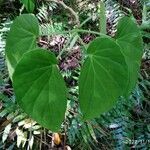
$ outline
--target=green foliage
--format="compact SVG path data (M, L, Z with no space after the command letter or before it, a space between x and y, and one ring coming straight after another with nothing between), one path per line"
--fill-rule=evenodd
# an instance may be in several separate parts
M69 126L67 136L68 134L68 141L73 147L73 149L82 149L80 150L89 149L99 150L122 149L128 149L135 148L148 149L149 147L150 132L149 131L149 120L150 116L149 113L149 109L150 105L148 101L149 97L144 93L149 93L150 82L145 79L142 78L144 77L139 77L140 81L137 85L131 96L128 99L120 98L115 107L110 111L102 115L98 118L88 122L83 122L80 115L73 116L70 120L71 124ZM89 130L88 126L91 126L92 129ZM93 132L89 131L93 130ZM142 89L144 88L145 90Z
M69 92L67 103L67 109L65 118L65 122L62 126L60 134L65 135L65 137L62 142L63 146L68 145L74 150L77 149L85 150L92 149L96 150L125 149L140 149L144 150L149 149L150 132L149 121L150 116L149 107L150 107L149 102L150 96L149 89L150 85L149 72L149 38L148 40L149 34L148 18L149 12L145 13L145 10L143 14L144 17L142 22L139 17L137 21L143 24L140 26L145 44L144 46L145 52L142 58L141 72L145 79L140 77L138 84L129 99L119 99L119 100L115 108L110 111L91 121L83 122L78 102L78 79L81 67L79 64L78 68L68 69L64 71L61 66L61 72L67 84ZM30 119L26 119L28 116L20 111L20 107L17 107L10 82L8 77L8 73L5 64L5 55L4 51L5 43L4 37L1 33L7 28L3 27L3 30L0 30L0 50L3 53L0 53L0 94L3 93L8 97L0 97L0 112L4 111L5 115L0 116L0 124L1 137L8 137L3 143L1 138L0 149L55 149L53 144L52 133L36 124L36 122ZM40 22L41 30L40 29L41 35L46 35L39 38L37 42L39 46L45 47L50 51L54 51L56 55L60 55L58 60L60 66L63 61L69 62L68 65L73 63L69 60L75 58L75 55L67 56L73 52L74 46L78 46L83 58L86 58L86 48L89 45L83 45L88 41L87 43L99 34L90 35L82 31L77 34L73 32L68 32L72 27L70 23L66 22L66 15L64 18L65 10L62 14L62 7L58 7L53 11L50 7L51 3L55 5L57 3L43 2L45 4L44 8L40 13L41 7L38 15L36 15ZM77 5L71 5L72 1L64 1L75 10L78 11L78 8L82 6L79 13L80 17L80 21L84 23L83 29L98 31L99 24L98 20L99 14L96 9L97 5L97 1L91 0L93 1L88 0L84 1L80 0L73 0ZM127 8L119 7L118 2L130 4L135 9L135 5L138 0L132 5L130 1L118 1L104 0L107 12L107 33L113 36L116 31L116 26L120 17L128 12ZM1 12L8 10L5 14L0 14L0 19L5 16L9 17L18 14L21 6L16 0L9 1L8 0L4 1L6 5L2 5ZM64 34L66 43L60 45L60 38L64 39ZM55 47L51 47L50 44L55 42L56 40ZM9 129L11 123L11 129L9 134L4 134L9 132ZM71 21L72 17L68 14L69 18ZM43 1L38 1L40 5ZM85 40L84 35L86 39L90 38L89 40ZM10 106L16 105L15 108ZM147 1L143 0L143 4ZM84 9L88 9L85 13ZM80 65L80 60L77 61ZM128 29L128 24L126 26ZM9 124L4 124L8 122ZM68 128L63 130L63 128Z
M25 14L20 16L15 19L12 25L9 33L7 37L6 50L7 64L10 76L12 78L13 73L16 66L18 62L21 58L24 53L29 51L35 48L36 48L36 41L38 34L39 36L39 31L38 22L36 18L33 15L29 14Z
M38 125L37 124L36 122L28 118L27 114L23 112L17 104L14 96L10 97L10 98L4 95L5 94L0 94L0 99L2 99L1 103L2 107L0 112L1 124L0 129L1 133L2 143L0 143L0 148L3 149L21 149L25 149L26 145L28 148L29 146L31 150L34 145L35 137L39 135L41 133L42 135L42 127ZM12 139L15 138L15 140Z
M108 111L115 103L116 102L118 97L123 95L125 91L126 83L128 77L127 76L127 66L123 55L120 48L113 40L114 39L106 38L98 38L92 42L89 46L87 50L88 56L85 61L82 69L81 72L79 83L79 99L81 110L83 113L85 119L93 118L98 116L104 112Z
M137 81L139 68L140 66L142 54L143 54L142 49L143 49L142 44L142 37L140 31L140 30L135 22L130 20L126 17L125 17L119 21L117 29L116 41L120 46L123 54L124 54L126 61L126 62L128 66L128 75L129 77L127 83L128 81L128 84L126 88L126 93L129 94L133 89L134 88ZM128 24L128 28L127 29L126 24Z
M57 60L53 54L41 49L36 49L38 50L31 51L25 54L24 55L18 64L15 70L13 77L13 83L15 94L16 94L16 98L20 106L35 120L43 126L54 131L58 131L62 122L63 121L66 108L66 89L64 81L61 76L61 75L58 70L57 64ZM24 84L25 85L21 88L19 87Z
M95 117L104 112L112 107L119 96L128 96L131 92L136 84L138 73L139 68L142 55L142 41L140 31L136 24L128 17L125 17L119 21L117 33L117 39L115 43L108 38L100 38L92 42L89 46L87 50L88 55L81 71L80 81L79 88L79 97L81 109L85 118L91 118ZM128 23L128 28L126 28L126 23Z
M63 119L66 107L66 102L65 85L58 71L56 64L57 64L56 59L52 54L38 49L35 51L31 51L36 48L36 40L39 35L39 27L37 19L33 15L29 14L30 15L25 14L20 16L14 21L7 39L6 51L7 61L10 77L12 77L14 70L13 83L17 99L20 105L31 117L44 126L54 131L57 131ZM139 67L130 59L135 59L136 62L140 62L141 56L141 38L137 25L129 18L123 18L118 25L117 43L109 37L105 36L91 42L87 50L87 57L81 70L81 73L79 87L79 100L82 112L85 119L91 119L107 111L112 107L119 96L129 95L137 79L132 77L131 86L128 81L131 78L133 70L137 70L133 74L137 76L137 71ZM128 32L123 32L127 21L129 25L128 30L132 32L128 36ZM125 53L121 43L126 42L128 53ZM133 53L131 49L136 49L138 46L138 50L133 58ZM62 103L61 108L58 108L60 103L60 99L62 99ZM42 83L39 89L39 81L43 81L43 85ZM20 86L25 82L25 84L20 90ZM139 44L136 47L135 42ZM52 121L54 117L56 121ZM78 37L74 39L77 41ZM58 111L56 114L54 110ZM45 103L42 103L43 99ZM49 104L49 107L45 106ZM54 107L50 107L51 104ZM128 72L130 73L128 77Z
M35 7L35 0L20 0L24 5L27 11L31 13L34 11Z
M53 22L52 19L53 18L57 17L59 16L55 15L54 10L58 9L57 8L57 4L52 2L45 2L47 1L43 2L42 4L38 9L38 13L36 15L38 19L42 24L47 23L51 24L49 23Z

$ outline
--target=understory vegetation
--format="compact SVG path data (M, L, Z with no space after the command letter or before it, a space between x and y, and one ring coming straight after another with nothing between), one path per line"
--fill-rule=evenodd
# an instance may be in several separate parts
M100 26L102 19L98 0L65 0L61 1L57 0L36 0L33 12L38 20L40 25L40 36L36 41L39 47L47 50L53 52L58 59L58 63L61 74L65 80L68 91L67 104L67 110L65 114L65 119L61 126L60 132L56 133L41 126L27 115L21 108L16 101L16 99L6 63L6 57L5 49L7 36L14 19L22 14L30 12L26 7L22 0L0 0L0 138L0 149L8 150L21 149L48 150L52 149L65 150L109 150L113 149L117 150L132 149L146 150L150 149L150 41L150 2L147 0L102 0L106 10L106 34L114 38L117 28L118 21L124 16L130 16L135 18L142 34L143 44L143 52L140 69L138 76L138 80L134 89L128 98L120 97L115 105L112 109L96 118L85 122L82 117L82 113L79 107L79 88L78 84L82 63L86 56L85 52L90 42L98 37L100 32Z

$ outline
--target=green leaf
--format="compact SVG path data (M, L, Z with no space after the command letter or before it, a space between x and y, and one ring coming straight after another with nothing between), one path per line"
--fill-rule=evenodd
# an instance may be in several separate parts
M35 0L21 0L21 1L24 5L27 11L31 13L34 11L35 5Z
M140 31L140 30L137 25L137 23L132 20L132 19L128 17L123 17L119 22L117 29L116 41L121 48L122 52L124 55L126 59L126 62L128 66L128 83L126 88L126 92L128 96L129 95L135 86L138 77L138 73L140 66L142 55L142 48L143 50L142 43L142 37Z
M91 119L98 116L102 113L107 111L112 108L112 107L115 103L116 102L118 97L123 95L125 90L124 87L126 87L127 77L127 67L124 56L123 55L119 47L112 38L98 38L92 42L89 46L87 51L88 55L83 65L80 76L79 81L79 99L81 111L83 112L84 119Z
M16 67L13 77L13 85L16 97L17 100L20 106L24 109L26 113L32 117L32 118L43 126L53 131L58 131L62 122L64 118L66 107L67 100L66 99L66 87L63 79L58 69L56 57L51 53L45 50L39 49L38 49L26 53L22 58Z
M8 35L6 43L6 52L7 64L10 76L11 77L18 62L21 58L24 53L29 51L32 49L37 47L36 42L36 40L39 34L39 29L38 20L31 14L23 14L15 19L12 25L9 33L8 34Z
M11 128L11 124L8 124L5 128L3 133L2 138L3 143L6 141L9 135Z

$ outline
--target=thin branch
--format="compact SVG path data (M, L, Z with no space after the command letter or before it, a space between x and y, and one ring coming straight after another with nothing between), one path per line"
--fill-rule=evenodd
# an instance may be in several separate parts
M49 33L52 35L62 35L72 33L86 33L95 34L101 36L107 36L108 38L108 36L99 32L95 31L88 30L78 29L72 29L74 30L64 31L59 32L59 31ZM50 34L42 34L39 36L45 36Z
M78 14L70 7L66 5L63 1L64 0L45 0L47 1L51 2L49 1L54 2L61 5L63 8L67 10L74 16L75 22L79 28L80 24L80 22Z

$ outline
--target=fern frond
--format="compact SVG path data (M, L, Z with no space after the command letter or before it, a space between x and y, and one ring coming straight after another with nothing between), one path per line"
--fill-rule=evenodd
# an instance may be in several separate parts
M48 23L42 24L40 26L40 35L54 35L52 34L56 32L57 33L63 31L63 27L64 28L62 23L55 23L53 24Z
M50 23L51 21L51 17L53 13L53 10L57 8L57 4L53 2L44 2L46 3L42 3L41 7L38 8L38 12L39 11L36 16L37 16L37 17L41 23Z

